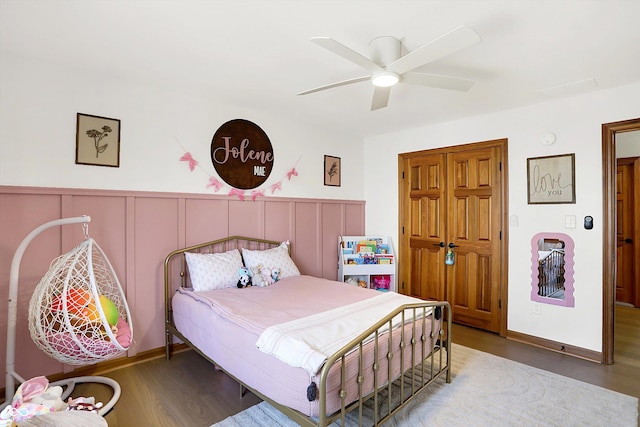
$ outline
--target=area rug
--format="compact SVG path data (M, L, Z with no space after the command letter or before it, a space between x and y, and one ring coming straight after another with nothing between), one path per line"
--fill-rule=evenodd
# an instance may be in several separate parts
M619 393L462 346L453 344L452 355L453 378L450 384L440 381L434 384L384 425L386 426L599 426L638 427L638 399ZM298 425L267 403L263 402L211 426L213 427L254 427L275 426L294 427ZM347 426L358 425L355 417L347 420ZM363 425L373 425L368 419Z

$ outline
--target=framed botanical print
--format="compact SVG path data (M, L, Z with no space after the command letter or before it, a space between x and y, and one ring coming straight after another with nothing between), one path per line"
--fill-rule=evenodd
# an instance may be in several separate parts
M324 158L324 186L341 186L341 159L337 157L325 155Z
M120 120L116 119L85 114L77 113L76 144L76 156L75 163L79 164L114 167L119 167L120 141Z

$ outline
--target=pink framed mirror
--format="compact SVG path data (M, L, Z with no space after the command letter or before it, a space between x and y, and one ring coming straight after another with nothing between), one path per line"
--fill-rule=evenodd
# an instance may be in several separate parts
M560 233L541 232L531 238L531 252L532 280L531 299L536 302L569 307L575 307L574 292L574 243L570 236Z

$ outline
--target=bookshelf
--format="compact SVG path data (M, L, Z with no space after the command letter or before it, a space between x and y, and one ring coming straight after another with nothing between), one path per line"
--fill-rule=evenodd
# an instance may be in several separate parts
M384 291L396 291L396 260L395 255L390 237L370 236L338 236L338 251L339 255L338 280L359 286Z

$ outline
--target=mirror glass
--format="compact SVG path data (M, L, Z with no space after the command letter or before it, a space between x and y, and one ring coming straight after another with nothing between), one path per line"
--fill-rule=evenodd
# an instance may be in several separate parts
M557 305L574 307L573 290L573 240L567 235L560 233L538 233L531 239L532 263L532 287L531 294L532 300Z

